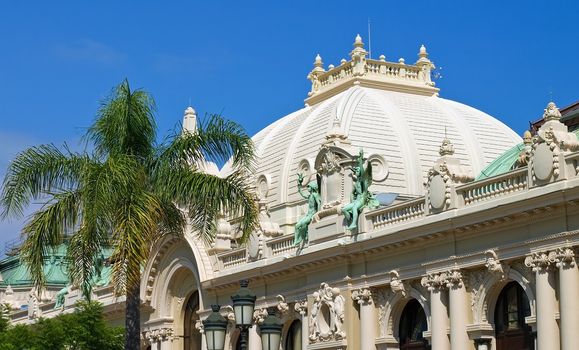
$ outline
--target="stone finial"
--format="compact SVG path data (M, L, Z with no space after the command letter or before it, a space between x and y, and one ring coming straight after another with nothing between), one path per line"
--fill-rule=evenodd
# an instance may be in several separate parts
M347 60L343 58L340 60L340 65L343 65L347 63Z
M451 141L446 136L443 140L441 145L439 151L440 156L450 156L454 154L454 147Z
M384 56L383 54L379 56L379 60L383 62L385 62L385 57L386 59L385 54Z
M543 118L546 121L556 120L560 120L561 116L561 114L554 102L549 102L547 106L544 111Z
M532 137L533 137L530 131L528 130L526 130L523 135L523 141L524 145L528 145L532 144Z
M428 54L425 46L423 45L422 44L419 50L419 55L418 53L419 58L427 58L428 56Z
M183 131L187 131L192 133L196 131L197 119L196 111L190 106L185 109L184 113L183 124Z
M314 65L315 68L322 68L323 66L323 62L321 57L320 54L317 54L315 58Z
M400 59L399 57L398 63L403 65L404 63L405 65L405 59L401 57Z
M358 33L355 39L354 46L354 47L359 48L363 48L364 46L364 42L363 44L362 39L360 35Z

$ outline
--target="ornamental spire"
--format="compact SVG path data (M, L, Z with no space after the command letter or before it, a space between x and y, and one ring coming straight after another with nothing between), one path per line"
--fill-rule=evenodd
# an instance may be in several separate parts
M183 126L183 132L187 131L188 132L193 133L196 131L197 119L196 111L190 106L184 111Z

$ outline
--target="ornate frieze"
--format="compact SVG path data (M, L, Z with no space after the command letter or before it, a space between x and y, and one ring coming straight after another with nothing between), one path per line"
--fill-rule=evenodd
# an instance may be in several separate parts
M535 272L544 273L552 267L552 264L547 253L543 252L534 253L526 257L524 262L526 266L531 268Z
M357 289L352 291L352 295L351 296L354 301L361 305L366 304L372 304L372 293L370 289L368 288L360 288L362 289Z
M313 293L313 302L311 310L309 326L309 337L310 341L315 342L337 340L345 339L346 335L343 329L345 306L345 299L340 293L340 289L335 287L331 287L326 283L322 283L319 290Z
M552 251L548 254L548 258L550 262L554 263L558 268L562 268L566 269L575 267L576 263L575 258L575 251L569 247L559 248L554 251Z

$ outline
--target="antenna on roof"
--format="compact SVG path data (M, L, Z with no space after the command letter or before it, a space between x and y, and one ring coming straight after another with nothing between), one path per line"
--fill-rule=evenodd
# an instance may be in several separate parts
M372 58L371 53L372 53L371 38L371 22L369 16L368 19L368 42L369 50L368 55L370 59Z

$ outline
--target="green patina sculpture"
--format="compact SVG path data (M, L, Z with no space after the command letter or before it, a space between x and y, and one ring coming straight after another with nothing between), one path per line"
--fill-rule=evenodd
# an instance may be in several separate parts
M314 216L321 206L321 198L318 190L318 186L316 181L311 181L307 186L308 192L308 196L302 192L303 182L303 174L297 174L298 178L298 193L304 198L308 200L308 211L305 216L300 219L295 226L294 247L304 243L308 241L308 226L311 222Z
M67 286L58 291L56 295L56 299L54 309L59 309L64 307L65 301L66 296L69 292L68 286Z
M348 230L356 230L358 226L358 217L363 208L367 207L371 209L378 207L379 203L368 189L372 183L372 167L369 163L365 168L364 163L363 151L361 148L359 154L356 158L356 164L352 167L354 182L351 197L351 202L346 205L342 208L342 212L346 218L346 222L349 223Z

